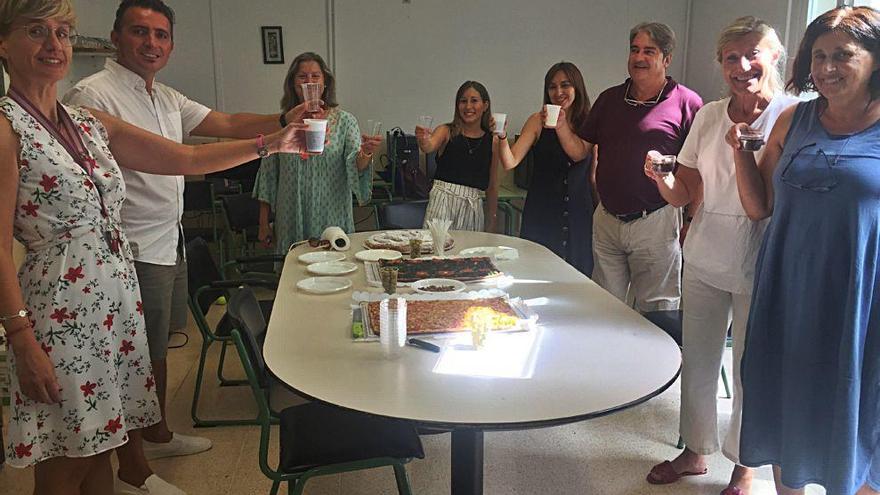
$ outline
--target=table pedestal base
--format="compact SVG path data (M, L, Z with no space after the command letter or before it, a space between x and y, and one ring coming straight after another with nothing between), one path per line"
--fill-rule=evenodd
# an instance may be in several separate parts
M483 436L483 431L472 429L454 429L452 433L451 456L451 495L483 495L483 451L484 447Z

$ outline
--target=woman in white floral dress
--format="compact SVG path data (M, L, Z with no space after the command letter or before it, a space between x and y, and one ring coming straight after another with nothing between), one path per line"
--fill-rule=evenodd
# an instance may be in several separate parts
M71 59L74 16L69 0L0 0L0 56L11 78L10 95L0 99L0 233L0 315L12 353L12 408L6 447L9 464L18 468L35 464L35 493L111 493L113 480L108 453L128 440L127 431L157 423L160 415L148 354L138 285L128 244L120 226L119 210L126 193L117 163L152 174L199 174L223 169L267 153L302 151L303 126L297 123L267 137L198 147L183 146L141 130L105 114L57 104L56 83L64 77ZM28 250L21 270L16 274L11 255L13 237ZM146 149L155 159L147 164L135 159Z

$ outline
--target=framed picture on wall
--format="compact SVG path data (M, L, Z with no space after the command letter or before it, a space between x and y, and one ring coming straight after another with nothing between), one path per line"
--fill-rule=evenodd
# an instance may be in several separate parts
M264 64L283 64L284 60L282 30L282 26L261 26L262 39L263 61Z

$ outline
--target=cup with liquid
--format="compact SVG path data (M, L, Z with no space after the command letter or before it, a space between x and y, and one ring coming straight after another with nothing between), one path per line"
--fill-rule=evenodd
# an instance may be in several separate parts
M656 175L667 175L673 172L676 164L676 155L665 155L655 154L651 156L652 170Z
M757 131L745 131L740 134L739 138L739 142L742 150L753 152L760 150L765 143L763 134Z
M303 95L303 99L306 104L306 112L318 112L320 109L320 100L323 89L321 83L302 83L301 86Z
M325 119L304 119L303 121L308 127L306 130L306 151L310 153L322 153L324 149L324 145L326 136L327 120Z

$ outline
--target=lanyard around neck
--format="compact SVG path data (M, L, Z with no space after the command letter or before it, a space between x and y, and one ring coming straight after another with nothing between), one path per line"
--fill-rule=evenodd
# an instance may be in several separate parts
M71 157L85 172L94 183L93 173L97 165L86 149L76 126L69 115L61 104L56 101L56 110L58 114L59 125L57 125L46 116L28 99L13 87L9 87L8 96L17 103L29 114L35 119L58 141ZM102 216L107 217L108 215L100 190L95 186L101 204Z
M94 171L97 167L96 163L86 149L77 127L62 105L56 101L56 110L58 115L59 125L55 124L46 116L26 97L14 88L10 86L8 96L18 104L52 135L62 146L76 163L80 166L89 178L97 195L101 210L101 216L105 219L109 218L109 213L104 202L102 193L93 177ZM112 227L104 232L105 238L112 252L116 254L120 254L120 234L117 228Z

